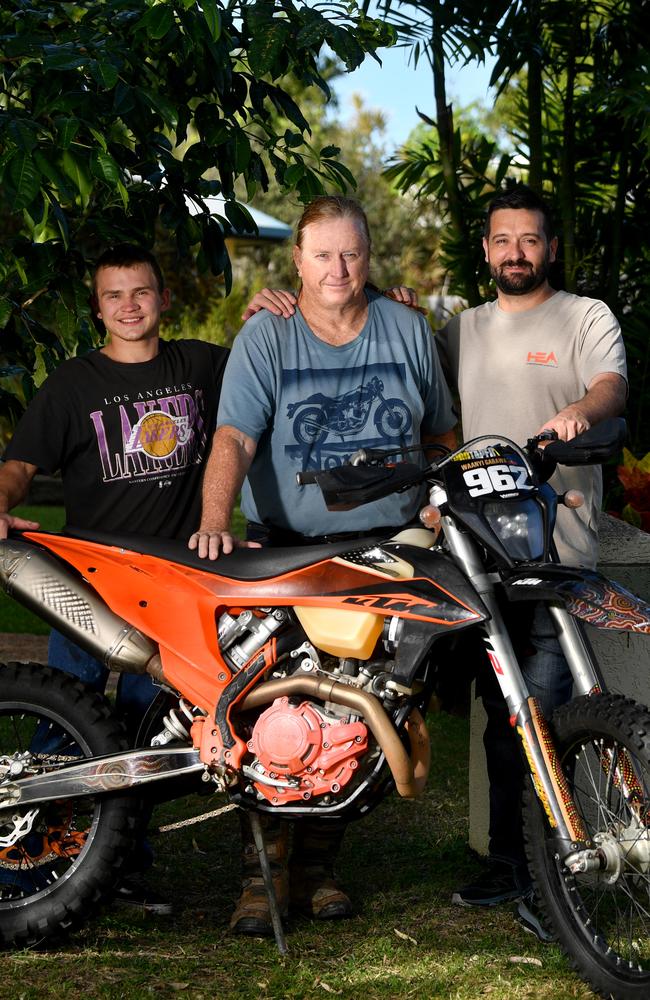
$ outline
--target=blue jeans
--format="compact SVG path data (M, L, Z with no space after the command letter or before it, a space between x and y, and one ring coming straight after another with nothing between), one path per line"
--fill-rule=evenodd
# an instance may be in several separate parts
M100 661L55 630L51 631L48 647L48 661L49 665L77 678L95 691L104 693L109 674L108 668ZM121 673L118 682L116 701L116 711L125 723L130 737L134 739L138 725L147 709L156 696L157 690L149 674Z
M525 769L518 738L510 724L508 710L493 673L491 669L482 679L480 690L488 717L484 737L489 783L490 822L489 827L489 856L525 866L521 809L521 795ZM534 609L528 637L530 647L520 659L521 669L530 694L539 700L544 714L548 719L556 707L571 699L572 677L558 641L552 621L545 605L537 604Z

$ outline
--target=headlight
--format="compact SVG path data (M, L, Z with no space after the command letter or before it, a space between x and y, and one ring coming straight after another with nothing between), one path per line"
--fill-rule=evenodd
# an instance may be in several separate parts
M537 503L531 499L514 503L498 502L485 504L483 510L484 516L492 530L512 558L516 560L532 560L541 558L544 553L544 535L542 511Z

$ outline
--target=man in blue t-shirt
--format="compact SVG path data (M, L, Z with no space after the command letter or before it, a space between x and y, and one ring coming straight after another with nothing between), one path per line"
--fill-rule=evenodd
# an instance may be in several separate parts
M388 447L398 451L425 443L455 444L455 419L430 328L421 314L368 290L367 284L371 244L366 219L359 205L350 199L322 196L308 206L298 224L294 260L302 282L296 312L287 319L262 311L247 323L234 343L223 386L215 437L204 480L201 527L189 541L201 557L215 558L234 549L230 523L234 503L242 486L242 509L248 521L248 537L271 544L303 544L323 541L339 535L390 534L416 516L422 496L417 489L340 514L328 511L318 490L297 486L295 472L342 464L359 448ZM278 825L266 831L281 910L291 905L321 919L349 916L352 904L334 878L333 865L345 828L345 822L303 821L295 824L290 887L286 863L286 832ZM239 933L269 933L270 918L250 833L244 828L244 887L230 926Z

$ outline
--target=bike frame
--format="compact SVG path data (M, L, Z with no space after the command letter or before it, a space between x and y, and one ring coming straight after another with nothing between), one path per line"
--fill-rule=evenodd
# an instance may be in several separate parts
M467 532L461 531L449 516L443 516L441 522L449 550L488 608L491 618L479 626L482 632L487 655L508 708L511 723L517 734L530 769L534 788L557 839L559 853L565 857L588 845L588 836L576 810L570 790L563 776L549 727L537 699L530 695L498 604L495 585L499 577L486 572L477 547ZM572 675L577 694L599 693L603 688L594 659L576 623L565 609L550 605L549 610ZM432 497L438 507L445 502L446 496L440 487L435 487Z

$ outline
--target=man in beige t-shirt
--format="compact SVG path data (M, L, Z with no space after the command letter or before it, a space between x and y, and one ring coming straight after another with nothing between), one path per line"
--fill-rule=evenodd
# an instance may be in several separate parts
M557 253L557 242L548 208L534 192L522 184L494 199L488 209L483 246L498 299L455 315L436 337L443 367L451 388L458 391L464 440L484 434L504 435L520 444L545 429L555 429L560 439L568 440L602 420L622 413L627 393L625 353L618 322L604 302L552 289L547 275ZM489 906L526 896L530 883L524 855L520 811L523 768L502 697L491 671L481 670L478 683L489 718L484 737L490 784L490 828L488 868L477 881L454 892L453 901L464 906ZM561 561L593 568L597 555L597 520L602 494L601 469L592 467L559 468L550 482L560 495L572 487L585 493L585 506L574 511L560 505L554 538ZM529 636L533 654L522 657L521 666L531 694L539 698L546 714L571 696L571 678L548 614L538 605L532 617ZM519 911L530 927L530 908Z

